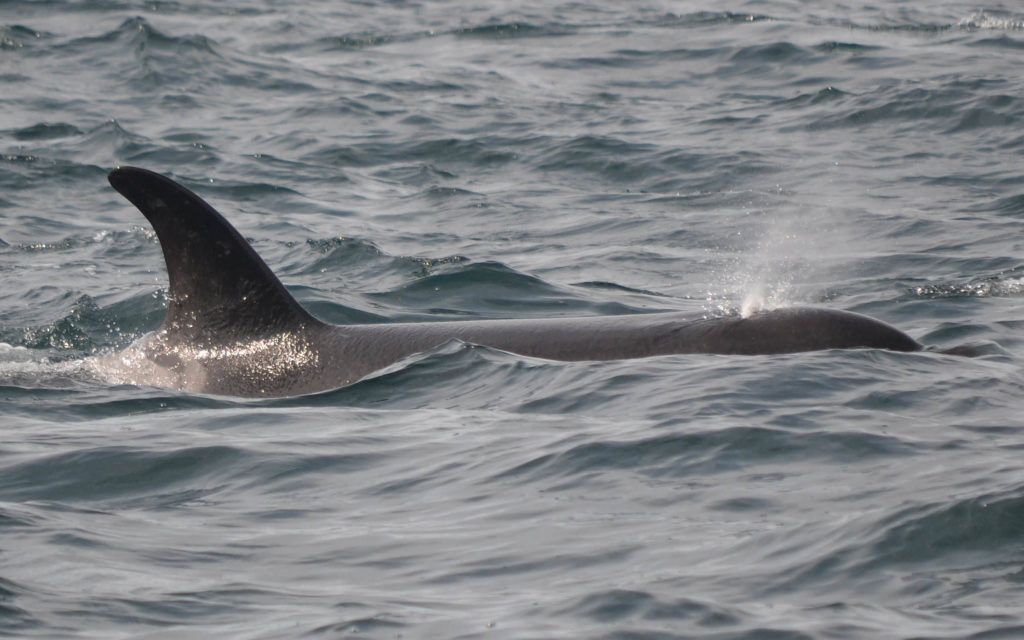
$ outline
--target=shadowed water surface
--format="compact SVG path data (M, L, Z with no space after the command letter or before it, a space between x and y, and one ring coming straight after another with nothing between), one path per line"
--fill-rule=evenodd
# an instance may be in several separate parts
M785 2L479 3L86 3L49 1L0 3L0 412L0 634L14 637L831 638L1013 638L1024 634L1024 425L1021 421L1024 271L1023 12L1010 2L979 9L949 2L797 5ZM672 310L704 313L810 303L872 314L939 348L977 342L981 358L840 350L768 357L672 356L617 362L554 363L453 342L343 389L301 398L248 401L110 384L89 360L159 327L167 302L159 244L141 216L106 184L106 172L122 163L171 174L227 214L308 309L332 323L590 315Z

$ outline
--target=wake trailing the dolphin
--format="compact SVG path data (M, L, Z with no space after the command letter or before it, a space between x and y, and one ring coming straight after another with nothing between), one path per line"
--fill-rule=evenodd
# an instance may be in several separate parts
M834 349L874 348L908 352L922 350L922 345L889 324L855 313L818 308L787 308L756 313L748 317L695 318L680 312L569 318L430 322L359 325L330 325L315 318L296 301L242 236L214 209L194 193L165 176L141 168L120 167L109 174L110 184L140 210L156 231L165 259L169 278L168 311L162 327L121 352L107 357L104 364L120 371L126 382L204 393L248 397L278 397L305 394L343 387L406 357L457 340L495 348L526 356L567 361L628 359L671 354L716 354L763 355Z

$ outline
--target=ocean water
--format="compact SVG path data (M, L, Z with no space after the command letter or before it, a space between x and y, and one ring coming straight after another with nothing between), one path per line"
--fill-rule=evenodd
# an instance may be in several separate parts
M104 2L2 0L0 21L0 636L39 638L1016 638L1024 637L1024 201L1024 14L1018 3L897 2L519 2ZM205 197L232 220L301 301L325 321L360 322L566 316L674 310L708 313L803 303L856 311L889 321L928 345L979 344L981 358L840 350L770 357L672 356L617 362L549 362L453 343L347 388L308 397L252 401L114 384L89 362L158 327L167 301L160 246L141 215L108 186L105 173L121 163L168 173Z

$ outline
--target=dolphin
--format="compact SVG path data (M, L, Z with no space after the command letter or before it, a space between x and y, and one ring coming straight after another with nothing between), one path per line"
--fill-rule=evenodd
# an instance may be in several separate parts
M167 177L145 169L123 166L109 173L109 183L141 211L155 230L164 255L169 281L168 306L163 326L103 361L123 382L208 394L247 397L286 397L341 388L406 357L457 340L533 357L564 361L611 360L674 354L765 355L833 349L883 349L905 352L922 351L923 346L903 332L879 320L848 311L800 307L708 318L677 312L588 317L332 325L316 319L297 302L261 258L228 221L198 195Z

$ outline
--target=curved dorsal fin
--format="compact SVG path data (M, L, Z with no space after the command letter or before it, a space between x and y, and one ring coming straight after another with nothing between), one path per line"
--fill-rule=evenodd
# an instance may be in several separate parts
M303 325L320 323L301 307L247 242L219 213L194 193L166 177L147 170L131 167L118 167L107 176L111 185L138 208L154 228L163 251L169 278L169 305L164 327L172 336L192 342L212 344L262 337L297 329Z

